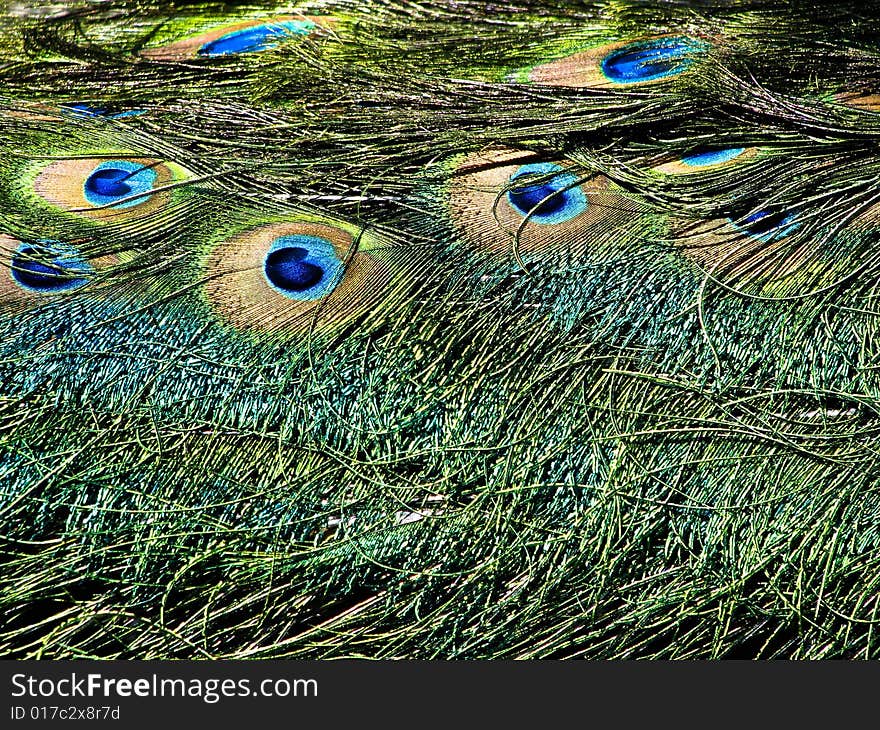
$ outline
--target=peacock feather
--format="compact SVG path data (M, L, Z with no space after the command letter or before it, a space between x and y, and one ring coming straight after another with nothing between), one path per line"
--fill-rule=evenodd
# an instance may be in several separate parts
M880 13L865 3L746 0L716 2L521 0L505 5L477 0L318 0L291 5L190 0L17 0L0 11L0 652L11 657L221 658L880 657L876 631L880 562L880 154Z

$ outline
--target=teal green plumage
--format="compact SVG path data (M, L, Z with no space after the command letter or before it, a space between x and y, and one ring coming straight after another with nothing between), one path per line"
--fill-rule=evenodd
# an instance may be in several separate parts
M1 651L8 656L163 658L878 657L875 633L880 401L877 367L877 31L880 17L854 3L691 3L530 1L503 8L485 2L253 4L115 2L7 9L0 37L0 384Z

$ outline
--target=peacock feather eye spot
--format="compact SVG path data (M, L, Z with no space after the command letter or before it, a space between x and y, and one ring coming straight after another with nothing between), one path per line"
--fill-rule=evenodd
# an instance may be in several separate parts
M750 235L762 241L768 241L786 236L798 227L795 215L785 211L759 210L740 219L731 221L739 228Z
M318 335L331 332L354 318L371 318L380 314L389 302L407 293L416 269L423 260L415 251L394 244L383 237L339 219L292 212L292 220L269 222L243 228L233 234L221 231L217 240L205 251L203 300L221 323L256 334L299 335L308 332Z
M698 146L677 158L661 164L654 168L656 172L666 175L685 175L713 173L733 165L739 165L756 159L760 153L757 147L722 147Z
M570 173L566 173L561 166L551 163L537 163L520 166L509 179L511 186L507 193L507 199L511 206L524 217L529 216L531 221L546 224L562 223L571 219L583 212L587 207L587 199L578 185L578 178Z
M536 84L577 88L609 88L659 82L687 71L699 55L707 51L710 45L704 41L686 37L655 36L645 38L611 42L572 53L513 73L510 78L516 82L528 81Z
M657 80L683 73L693 63L693 55L705 51L705 44L686 38L664 38L632 43L611 52L601 61L601 70L607 80L616 84L630 84Z
M723 164L737 158L746 152L746 148L738 148L716 149L698 151L682 157L681 162L686 165L692 167L705 167Z
M524 257L520 262L596 255L613 238L625 238L626 233L646 221L644 206L637 205L606 177L574 166L567 160L541 160L537 153L509 148L484 149L450 161L449 178L445 192L450 220L461 242L474 249L507 259ZM613 236L604 237L600 245L594 245L598 232L613 231Z
M330 240L308 235L281 236L275 240L266 256L263 269L267 281L273 288L289 298L299 300L310 300L322 298L333 291L343 264Z
M307 35L316 27L314 22L305 19L263 24L232 32L206 43L198 50L197 55L202 56L219 56L255 52L269 49L275 46L279 42L292 35Z
M187 179L191 173L174 163L151 157L135 157L126 152L102 155L61 157L47 164L35 162L23 184L32 191L38 204L46 204L59 211L103 222L125 222L166 210L180 194L173 184Z
M102 105L98 106L83 102L78 102L60 105L62 112L73 116L90 118L103 117L114 119L124 118L143 115L147 113L147 109L127 109L116 111Z
M89 203L95 206L111 205L115 208L129 208L145 202L149 196L144 195L127 200L128 197L149 192L153 189L157 176L155 171L141 164L123 160L110 160L99 165L88 175L83 184L84 196Z
M11 258L11 276L23 288L30 291L49 293L75 289L87 283L86 275L90 272L90 267L72 252L59 245L46 245L38 247L27 244L21 244Z

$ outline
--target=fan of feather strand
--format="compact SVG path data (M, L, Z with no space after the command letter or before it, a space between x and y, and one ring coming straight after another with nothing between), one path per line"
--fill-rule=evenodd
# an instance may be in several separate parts
M344 0L300 4L84 0L7 3L0 19L0 652L9 657L221 658L879 657L880 457L880 11L866 3L518 0L507 6L476 0Z

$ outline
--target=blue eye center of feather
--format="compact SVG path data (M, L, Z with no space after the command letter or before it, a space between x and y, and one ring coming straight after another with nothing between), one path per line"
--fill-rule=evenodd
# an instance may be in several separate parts
M115 111L102 106L94 106L87 103L70 103L61 106L62 111L76 116L93 117L122 118L141 115L148 112L144 109L136 109Z
M706 150L692 153L681 158L681 162L687 166L696 167L704 167L722 164L737 158L745 152L745 148L730 148L726 149Z
M656 80L682 73L693 63L693 56L706 51L706 44L687 38L661 38L652 40L636 42L615 50L601 61L601 71L609 81L619 84L628 84Z
M87 283L87 276L92 269L71 249L52 242L48 242L40 247L22 243L13 255L11 261L11 276L25 290L47 293L77 288Z
M331 292L338 282L343 264L330 241L316 236L304 235L281 236L274 241L264 261L264 274L269 284L277 291L289 298L297 300L312 300L322 298Z
M125 160L110 160L99 165L90 173L83 185L84 196L89 203L95 206L109 205L115 208L127 208L135 206L149 199L147 195L124 200L130 196L146 193L152 190L157 178L156 172L142 164Z
M308 255L308 250L297 247L277 249L267 256L265 267L269 279L277 286L289 291L301 292L311 288L320 282L324 275L324 270L318 265L304 260Z
M263 24L232 32L205 44L198 51L199 56L215 56L254 52L268 49L276 46L277 42L292 35L307 35L315 28L315 24L310 20L297 20Z
M507 199L512 208L524 216L529 216L529 220L543 224L557 224L571 219L583 212L587 207L587 199L579 185L579 180L574 174L567 172L560 166L553 163L536 163L522 166L511 176Z
M789 234L801 224L796 222L797 216L786 211L761 210L750 214L738 220L730 220L736 227L758 240L767 241L781 238Z

